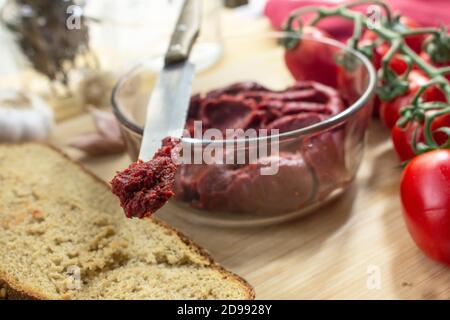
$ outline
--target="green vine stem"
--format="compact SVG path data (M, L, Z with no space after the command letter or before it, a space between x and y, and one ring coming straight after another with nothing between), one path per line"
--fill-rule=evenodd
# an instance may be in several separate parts
M443 67L438 70L440 74L440 75L444 75L448 73L450 73L450 67Z
M442 147L450 148L450 129L446 127L438 130L446 133L449 137L448 141L442 146L437 145L433 137L431 126L433 120L440 116L450 113L450 104L438 102L434 103L424 102L422 98L426 90L433 86L438 86L445 95L447 102L450 102L450 84L445 75L450 73L450 66L437 67L424 60L406 44L405 37L417 35L431 35L425 42L424 47L433 46L436 61L443 62L450 62L450 39L446 30L427 27L411 29L405 28L395 28L395 23L399 23L399 16L394 17L391 8L384 2L380 0L361 0L334 7L324 7L308 6L293 11L288 18L285 27L285 31L301 33L304 25L303 19L305 14L314 14L308 25L315 26L324 19L331 17L340 17L351 21L355 24L353 34L348 41L348 46L358 50L367 55L367 51L357 46L364 28L376 33L379 39L389 42L390 48L382 59L382 65L380 71L380 78L379 93L382 100L392 100L408 91L408 77L414 66L420 69L430 80L415 93L410 105L404 107L401 112L401 118L397 125L404 126L409 122L416 121L423 123L424 129L425 143L416 143L416 131L412 143L414 150L419 153ZM364 13L352 10L355 6L368 4L380 7L384 12L384 17L376 26ZM389 66L390 62L396 55L400 55L403 60L407 63L408 67L404 74L398 76ZM291 38L287 49L292 48L296 45L299 39ZM293 27L296 22L298 27Z
M403 31L399 33L403 36L409 36L426 34L430 34L439 35L439 30L438 30L434 28L418 28L420 29L409 30Z

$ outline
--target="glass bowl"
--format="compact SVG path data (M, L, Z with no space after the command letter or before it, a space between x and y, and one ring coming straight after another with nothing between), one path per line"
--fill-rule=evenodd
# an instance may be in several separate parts
M203 152L212 144L218 150L223 147L223 154L231 154L227 147L232 146L232 154L236 155L242 150L245 159L250 161L250 155L256 156L256 162L245 164L227 164L184 163L179 166L174 189L176 195L167 205L170 211L191 222L224 226L242 226L259 225L285 221L309 213L342 194L354 179L363 155L365 133L371 116L373 95L375 90L376 74L370 62L361 54L331 39L315 39L304 36L299 39L303 42L313 42L319 49L317 53L324 52L333 53L321 57L334 65L339 57L350 57L352 62L351 71L343 71L337 89L345 101L344 110L324 120L305 127L276 134L242 137L236 140L198 138L186 137L182 139L183 150L195 150ZM281 90L296 83L284 62L284 47L275 44L290 34L275 33L263 35L239 36L225 39L225 57L216 67L195 75L192 90L194 94L207 92L238 82L255 81L272 90ZM133 161L137 160L141 141L147 104L160 67L160 57L154 57L136 67L122 77L113 90L112 101L114 112L121 126L129 154ZM267 168L267 159L276 160L276 169L269 174L260 168ZM305 80L319 80L324 74L309 72ZM266 145L265 153L261 148Z

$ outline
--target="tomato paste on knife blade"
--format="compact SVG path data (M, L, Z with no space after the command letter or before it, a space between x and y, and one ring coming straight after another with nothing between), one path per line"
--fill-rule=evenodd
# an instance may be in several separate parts
M150 161L145 162L141 160L133 163L126 169L117 173L111 182L112 188L112 192L119 197L122 206L128 218L136 217L141 218L149 216L164 205L173 195L173 186L177 167L172 158L172 152L179 140L171 138L165 138L161 147Z

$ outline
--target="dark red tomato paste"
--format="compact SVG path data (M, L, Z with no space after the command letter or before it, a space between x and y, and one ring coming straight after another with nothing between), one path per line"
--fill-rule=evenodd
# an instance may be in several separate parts
M296 209L315 197L325 197L334 186L335 182L345 171L343 139L342 129L337 129L310 136L304 139L294 138L280 143L280 153L276 155L269 155L270 160L278 161L279 169L276 175L261 175L260 170L268 161L262 157L257 163L242 165L214 165L194 164L182 165L178 170L174 187L175 197L179 200L187 203L196 208L213 211L224 211L234 213L248 213L265 215L288 212ZM192 97L187 123L187 127L192 137L194 128L193 124L195 120L201 120L203 130L214 127L223 131L228 128L254 129L278 129L280 133L306 127L324 120L344 110L344 104L339 94L333 88L314 82L300 82L281 91L272 91L254 82L236 83L236 84L204 94Z
M254 82L237 83L224 88L211 91L204 95L196 95L192 97L187 122L187 128L193 135L193 121L198 120L202 121L202 129L217 128L225 133L225 129L279 129L280 133L305 127L318 122L343 110L343 102L336 90L318 83L303 81L281 91L272 91Z
M167 140L162 148L150 162L135 162L126 170L117 174L112 181L113 191L119 198L127 216L141 218L150 215L161 207L172 196L197 208L214 211L249 212L257 214L269 214L298 209L301 204L317 196L320 184L325 186L344 170L344 160L341 131L335 130L302 139L295 139L280 144L280 153L276 155L268 155L267 158L275 157L279 164L279 172L274 175L260 175L260 169L267 165L267 159L261 158L257 163L234 165L181 164L178 169L169 156L175 140ZM244 82L235 84L200 95L194 95L191 100L186 126L192 137L194 133L194 121L201 121L203 131L213 127L223 132L227 129L278 129L280 133L302 128L322 121L344 110L344 104L337 91L327 86L313 82L300 82L281 91L273 91L253 82ZM321 188L322 192L327 192L325 188Z
M121 172L118 172L111 182L112 188L112 192L119 197L122 206L128 218L136 217L141 218L149 216L160 208L174 195L173 188L177 167L174 162L172 156L172 150L179 141L172 138L167 138L163 141L162 146L150 161L146 162L139 160L133 163L126 169Z

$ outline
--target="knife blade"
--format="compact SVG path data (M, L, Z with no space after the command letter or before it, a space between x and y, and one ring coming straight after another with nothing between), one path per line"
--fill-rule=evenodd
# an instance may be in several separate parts
M164 66L154 87L148 104L143 136L140 150L139 159L146 161L150 160L158 149L161 147L161 141L167 136L181 138L185 124L190 98L191 89L196 67L188 61L190 51L199 33L200 17L200 2L197 0L185 0L166 53Z

